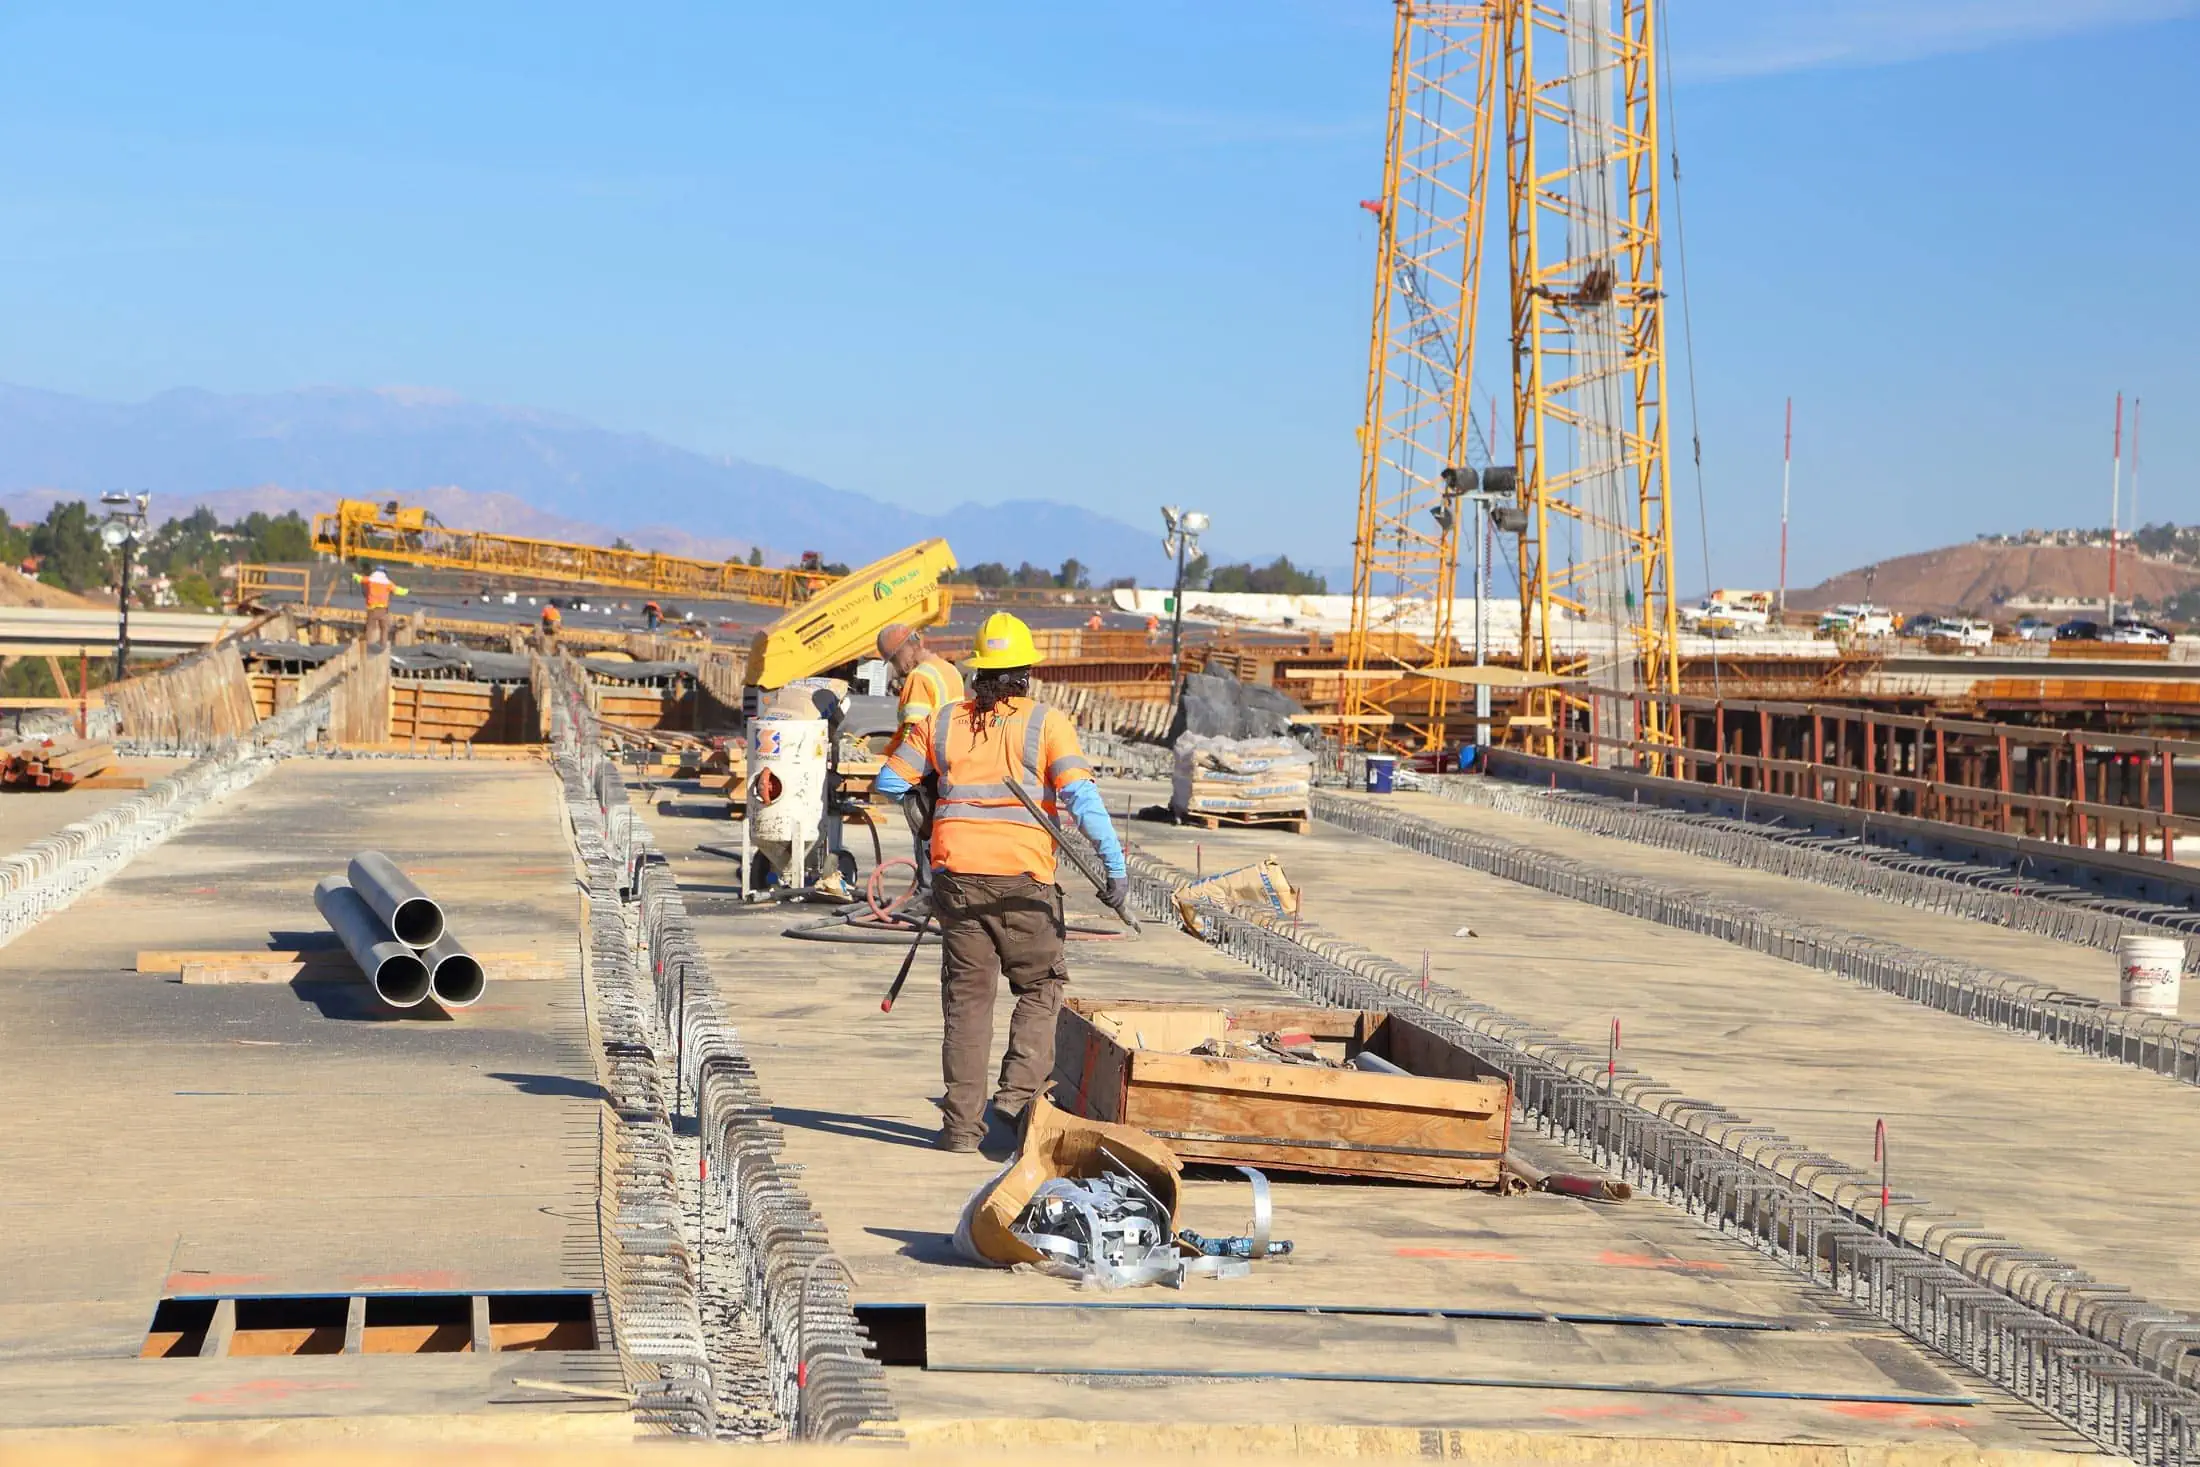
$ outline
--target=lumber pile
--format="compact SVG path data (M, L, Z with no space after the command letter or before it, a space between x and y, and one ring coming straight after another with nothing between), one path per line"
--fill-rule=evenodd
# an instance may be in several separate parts
M1141 739L1160 740L1174 716L1174 708L1165 697L1153 699L1126 698L1108 690L1084 686L1046 683L1033 679L1032 697L1062 711L1079 729Z
M1289 739L1271 737L1235 739L1185 733L1177 739L1171 807L1178 819L1214 828L1223 823L1246 825L1283 825L1302 833L1310 816L1313 761L1310 751Z
M49 740L10 751L0 762L0 788L24 790L66 789L100 774L115 763L115 749L110 742L61 744Z

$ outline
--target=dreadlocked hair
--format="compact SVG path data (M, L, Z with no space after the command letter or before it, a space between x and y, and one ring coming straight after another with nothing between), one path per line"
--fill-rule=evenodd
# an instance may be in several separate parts
M1023 667L982 671L975 674L970 685L970 721L973 731L980 730L996 705L1005 699L1029 696L1032 669Z

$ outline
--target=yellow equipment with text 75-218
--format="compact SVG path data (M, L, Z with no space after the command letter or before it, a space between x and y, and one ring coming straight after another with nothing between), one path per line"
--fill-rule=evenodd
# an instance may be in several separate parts
M878 631L895 622L921 628L946 618L951 596L941 585L942 577L957 568L953 553L945 539L929 539L857 570L819 591L755 634L750 648L746 682L766 690L874 655Z

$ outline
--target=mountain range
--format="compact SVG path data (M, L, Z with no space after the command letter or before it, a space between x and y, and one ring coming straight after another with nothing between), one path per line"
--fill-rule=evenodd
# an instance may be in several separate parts
M1026 561L1052 568L1074 556L1099 579L1130 574L1152 583L1167 570L1157 536L1080 506L1035 499L922 514L771 466L693 452L644 434L614 431L554 413L479 403L428 390L324 388L241 396L178 388L133 404L0 384L0 501L16 519L39 514L56 498L92 498L107 490L153 491L156 519L205 503L226 520L250 510L326 510L340 497L399 499L428 507L451 526L601 543L616 536L665 552L720 558L761 546L772 563L788 562L805 549L857 565L928 537L946 536L962 564Z

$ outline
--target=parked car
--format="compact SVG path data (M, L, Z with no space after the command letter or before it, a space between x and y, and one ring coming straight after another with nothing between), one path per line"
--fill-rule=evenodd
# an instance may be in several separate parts
M1969 649L1986 649L1992 646L1994 639L1994 627L1989 621L1972 618L1962 618L1944 624L1944 634L1950 637L1963 647Z
M1901 636L1922 639L1948 634L1945 629L1952 624L1946 619L1927 612L1919 612L1905 619L1901 627Z
M2017 638L2024 641L2052 641L2056 633L2054 624L2037 617L2026 616L2015 622L2014 632Z
M2157 645L2169 643L2172 639L2164 629L2135 618L2118 618L2102 640L2112 643L2131 645Z
M2098 623L2089 620L2075 619L2060 624L2055 628L2053 640L2058 642L2075 641L2098 641L2102 639L2103 629Z

